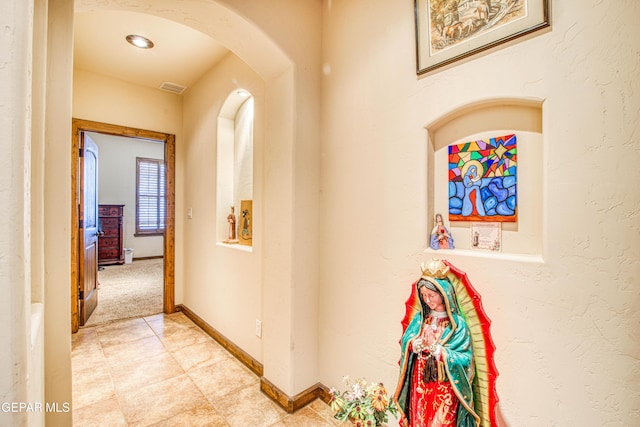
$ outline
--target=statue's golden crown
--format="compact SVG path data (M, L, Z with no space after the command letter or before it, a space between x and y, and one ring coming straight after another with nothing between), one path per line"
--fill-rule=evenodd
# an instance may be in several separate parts
M449 267L441 260L436 258L432 258L429 262L425 263L425 262L421 263L421 269L423 277L431 277L441 279L445 278L449 271Z

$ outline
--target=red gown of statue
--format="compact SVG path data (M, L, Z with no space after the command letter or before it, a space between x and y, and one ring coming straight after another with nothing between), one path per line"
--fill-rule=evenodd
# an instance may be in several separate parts
M456 414L459 401L454 394L451 384L448 380L442 381L424 381L424 374L427 361L427 353L417 356L416 364L413 370L411 380L410 415L411 427L456 427ZM450 321L447 319L438 319L438 325L442 327ZM430 327L432 320L430 316L427 319L425 327Z

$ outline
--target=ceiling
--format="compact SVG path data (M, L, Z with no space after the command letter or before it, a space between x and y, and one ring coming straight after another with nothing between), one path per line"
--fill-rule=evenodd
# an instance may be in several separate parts
M210 37L191 28L166 19L141 13L121 11L76 12L74 27L74 68L85 70L151 88L160 88L164 81L186 87L191 86L230 51ZM150 39L156 45L151 49L139 49L129 44L124 38L130 34L141 35Z

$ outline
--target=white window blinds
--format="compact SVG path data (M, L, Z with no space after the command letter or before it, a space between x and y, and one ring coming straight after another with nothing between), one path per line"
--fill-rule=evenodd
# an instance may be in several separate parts
M136 213L136 234L163 234L165 227L166 205L166 193L165 162L161 159L137 158Z

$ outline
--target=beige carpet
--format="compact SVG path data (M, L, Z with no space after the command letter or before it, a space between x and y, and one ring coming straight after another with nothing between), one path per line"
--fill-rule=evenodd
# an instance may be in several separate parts
M104 266L103 270L98 271L99 288L98 293L98 305L84 326L92 326L117 320L160 313L163 309L163 258L145 260L134 260L131 264Z

